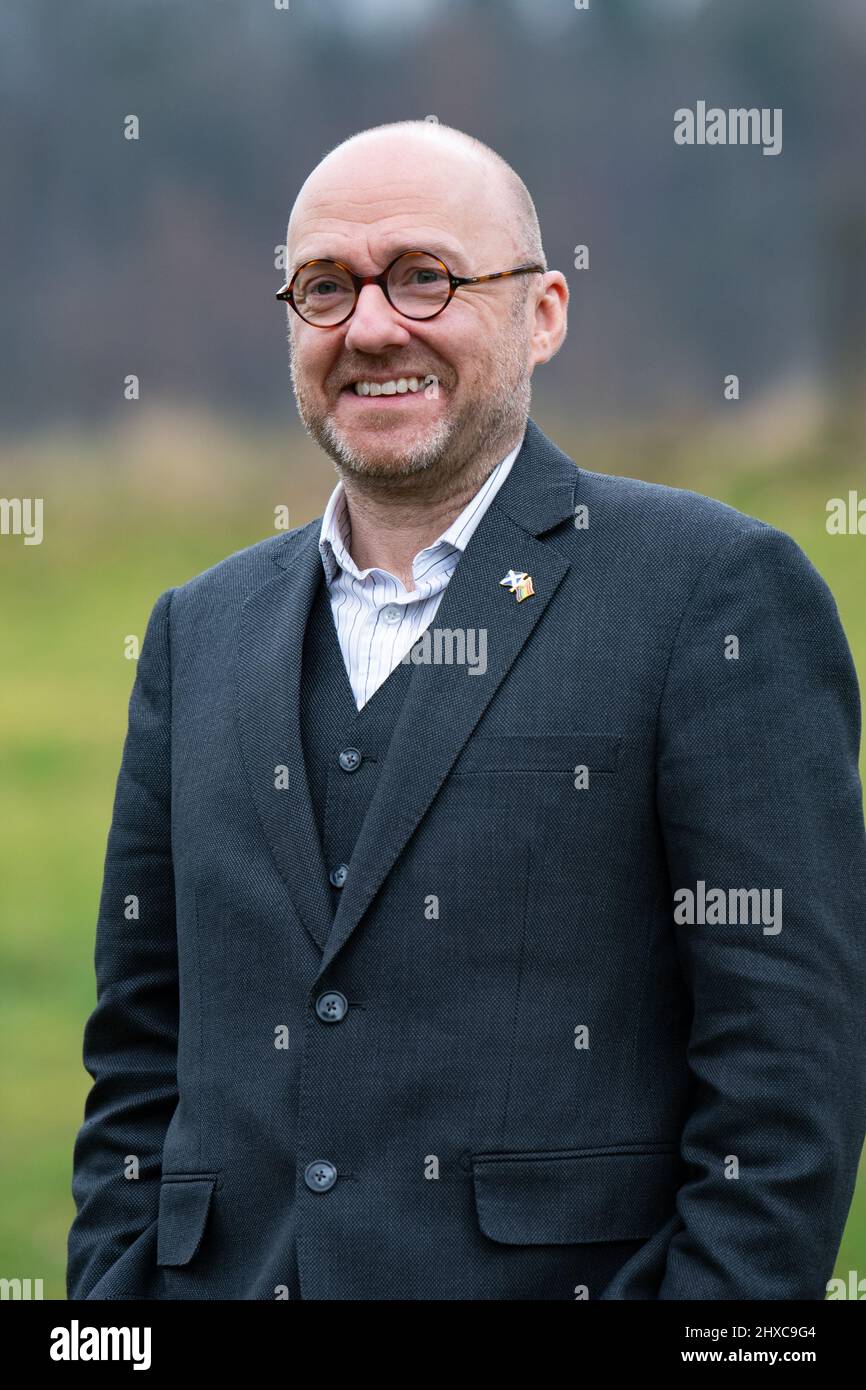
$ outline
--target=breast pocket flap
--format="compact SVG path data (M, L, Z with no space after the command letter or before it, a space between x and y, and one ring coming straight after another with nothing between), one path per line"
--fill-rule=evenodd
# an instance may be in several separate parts
M617 765L622 739L619 735L575 732L551 734L511 734L479 735L471 738L454 768L455 773L512 772L547 772L573 776L576 767L585 767L590 771L614 771Z

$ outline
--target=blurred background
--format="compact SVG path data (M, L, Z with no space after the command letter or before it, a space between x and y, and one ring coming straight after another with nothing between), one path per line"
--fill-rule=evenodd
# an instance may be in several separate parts
M314 163L348 134L383 121L433 116L487 141L518 169L537 201L548 264L565 272L572 291L570 334L559 356L535 376L532 417L579 465L702 491L791 533L832 587L862 681L866 672L866 536L828 533L828 499L866 492L866 4L848 0L593 0L581 11L569 0L286 0L76 0L12 0L0 10L0 253L3 275L0 357L0 497L44 498L43 544L0 534L0 926L0 1106L0 1276L43 1279L45 1298L63 1298L73 1142L90 1082L81 1062L82 1029L95 1001L93 942L104 853L135 665L124 657L125 636L142 633L157 595L273 531L275 506L288 505L292 526L321 515L336 475L299 426L289 383L280 253L292 200ZM783 108L783 151L674 144L674 110L706 106ZM835 1273L866 1272L866 1177L860 1180ZM724 399L726 375L739 377L739 400ZM589 246L589 268L573 266L579 245ZM128 375L140 380L138 399L125 397ZM124 138L130 115L139 118L138 139Z

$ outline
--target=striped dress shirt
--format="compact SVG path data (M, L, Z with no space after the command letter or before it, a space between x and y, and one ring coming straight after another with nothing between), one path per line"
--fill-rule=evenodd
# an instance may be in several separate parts
M450 578L470 538L511 469L519 451L520 444L500 461L451 525L437 540L417 553L413 560L414 591L408 592L398 578L378 566L359 571L349 552L350 526L345 490L341 480L332 493L323 517L319 543L336 631L358 710L363 707L434 618Z

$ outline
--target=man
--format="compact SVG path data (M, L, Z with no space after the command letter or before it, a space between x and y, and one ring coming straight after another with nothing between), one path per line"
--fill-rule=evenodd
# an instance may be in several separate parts
M567 284L545 265L532 199L496 154L455 130L412 121L361 133L328 154L303 185L289 221L287 300L294 388L303 422L340 474L323 519L242 551L156 600L141 653L108 846L97 936L98 1003L86 1029L84 1060L94 1079L76 1146L67 1292L75 1299L822 1299L849 1208L866 1121L864 1069L866 854L858 760L860 709L855 673L831 593L787 535L697 494L579 470L528 419L531 374L565 339Z

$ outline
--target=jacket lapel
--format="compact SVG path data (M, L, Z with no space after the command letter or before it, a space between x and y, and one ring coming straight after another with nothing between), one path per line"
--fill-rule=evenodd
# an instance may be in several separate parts
M529 420L522 447L510 473L469 542L449 582L431 628L487 631L487 673L470 676L461 665L416 665L377 786L352 855L351 870L341 896L320 967L322 973L356 928L570 567L562 552L536 538L573 514L578 469ZM520 603L499 581L513 568L532 575L534 595Z
M323 569L318 548L320 520L285 538L275 555L278 566L273 578L251 595L241 611L236 650L236 721L250 788L269 848L303 925L318 946L323 947L333 918L330 891L304 761L300 719L300 681L304 632ZM275 785L278 768L286 768L284 789Z

